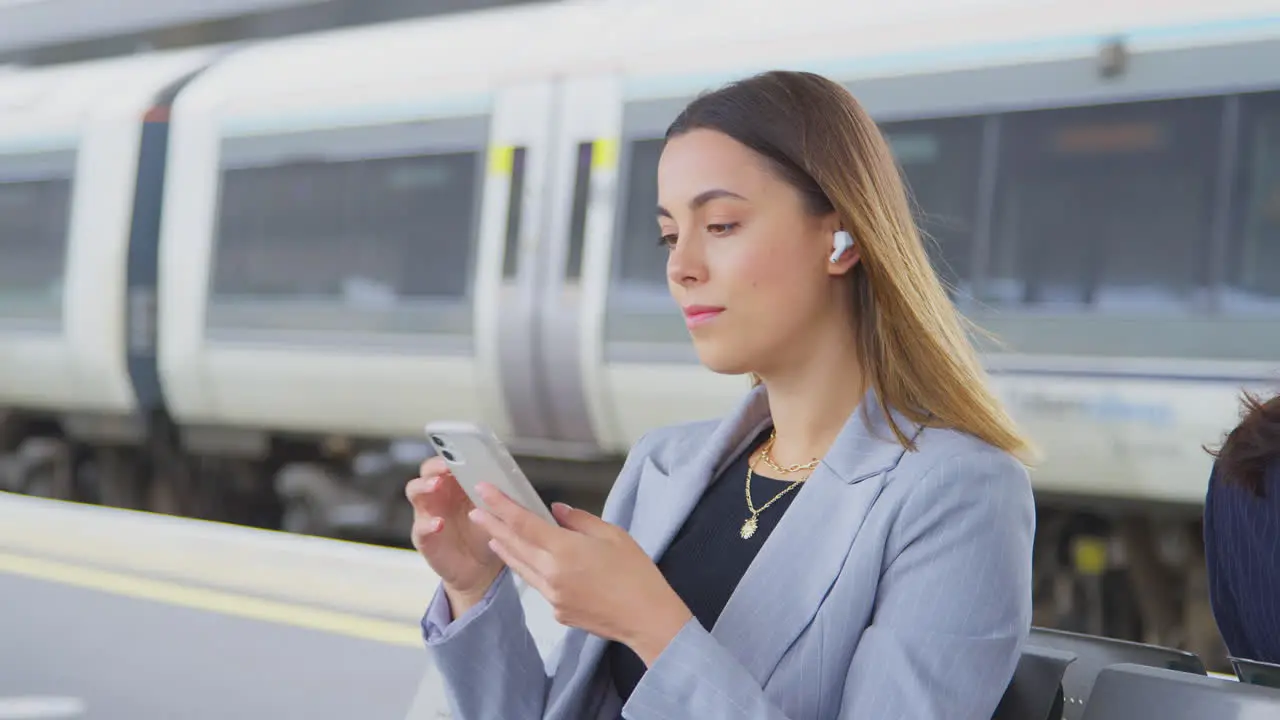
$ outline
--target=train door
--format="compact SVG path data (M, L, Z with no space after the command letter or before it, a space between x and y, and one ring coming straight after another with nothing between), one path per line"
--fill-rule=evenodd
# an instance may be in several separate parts
M605 77L568 79L539 89L540 97L554 96L554 111L540 116L512 100L510 127L536 124L549 130L549 157L544 168L529 168L525 181L543 183L543 192L527 191L530 197L542 197L546 203L521 221L520 252L504 269L500 306L494 320L499 329L498 354L513 444L520 451L537 455L586 459L600 455L608 419L601 414L596 371L604 277L596 268L608 260L598 254L607 243L615 178L618 105L615 80Z
M494 429L518 448L545 434L547 410L535 352L538 346L538 270L553 154L552 114L555 86L550 80L509 87L499 92L495 100L486 173L476 286L476 356L483 379L479 389L487 409L484 415L507 421Z

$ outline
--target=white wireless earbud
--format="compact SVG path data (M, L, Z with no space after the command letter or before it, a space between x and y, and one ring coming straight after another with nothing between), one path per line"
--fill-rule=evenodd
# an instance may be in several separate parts
M839 230L833 234L833 252L830 258L831 263L837 263L844 253L855 244L851 234L844 230Z

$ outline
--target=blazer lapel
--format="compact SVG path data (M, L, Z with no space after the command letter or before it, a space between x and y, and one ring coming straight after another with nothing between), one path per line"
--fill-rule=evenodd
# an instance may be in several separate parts
M850 548L866 516L884 485L878 476L895 466L906 450L895 439L873 393L868 393L858 412L853 413L827 455L806 482L741 579L711 633L764 685L787 649L811 621L846 560ZM899 415L894 417L908 437L918 432L920 428ZM870 422L864 424L863 407Z
M737 457L769 421L767 401L762 388L755 388L731 415L721 422L701 448L692 448L693 452L673 452L668 455L685 465L663 469L654 457L645 458L638 487L632 522L629 532L655 563L665 551L709 485L728 463Z

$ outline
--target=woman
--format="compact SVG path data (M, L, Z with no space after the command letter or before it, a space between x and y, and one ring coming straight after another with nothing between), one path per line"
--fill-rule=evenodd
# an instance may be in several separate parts
M1204 511L1204 536L1211 608L1230 655L1280 665L1280 478L1280 398L1276 396L1265 402L1247 393L1244 397L1242 422L1228 434L1220 450L1210 452L1217 458L1211 473Z
M590 720L868 718L990 718L1010 679L1030 624L1033 503L1027 473L1013 455L1026 446L988 388L960 322L928 261L891 153L873 122L843 87L813 74L773 71L695 99L669 128L659 168L658 235L669 250L667 276L702 362L716 373L752 374L757 385L727 419L653 430L633 447L600 517L556 504L554 528L493 491L484 496L491 513L471 508L441 462L430 460L405 490L416 510L412 540L443 580L423 627L457 718ZM527 630L511 572L542 592L568 630L546 669Z

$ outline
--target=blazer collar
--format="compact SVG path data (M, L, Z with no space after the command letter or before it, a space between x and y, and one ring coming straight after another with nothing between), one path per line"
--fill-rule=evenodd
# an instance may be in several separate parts
M771 422L767 392L763 385L753 388L698 447L688 454L680 453L681 439L674 440L675 450L662 459L644 458L630 533L654 560L662 554L709 484L734 461ZM845 484L854 484L892 469L904 455L905 450L895 437L874 390L869 390L855 412L851 413L819 467ZM914 438L922 428L896 411L890 411L898 426L910 438Z
M890 416L907 438L914 438L922 427L893 408L886 414L874 389L869 389L855 411L849 416L827 454L821 462L847 483L853 483L881 473L895 466L906 451L893 434ZM771 421L767 389L762 385L753 388L739 404L718 426L686 476L697 484L698 480L709 482L741 453L745 448ZM700 475L709 468L712 472L707 478Z
M901 431L910 439L916 438L923 427L896 410L892 409L886 414L874 389L869 389L865 395L857 410L851 414L822 462L847 483L854 483L882 473L896 466L906 451L894 434L889 420L890 416Z

